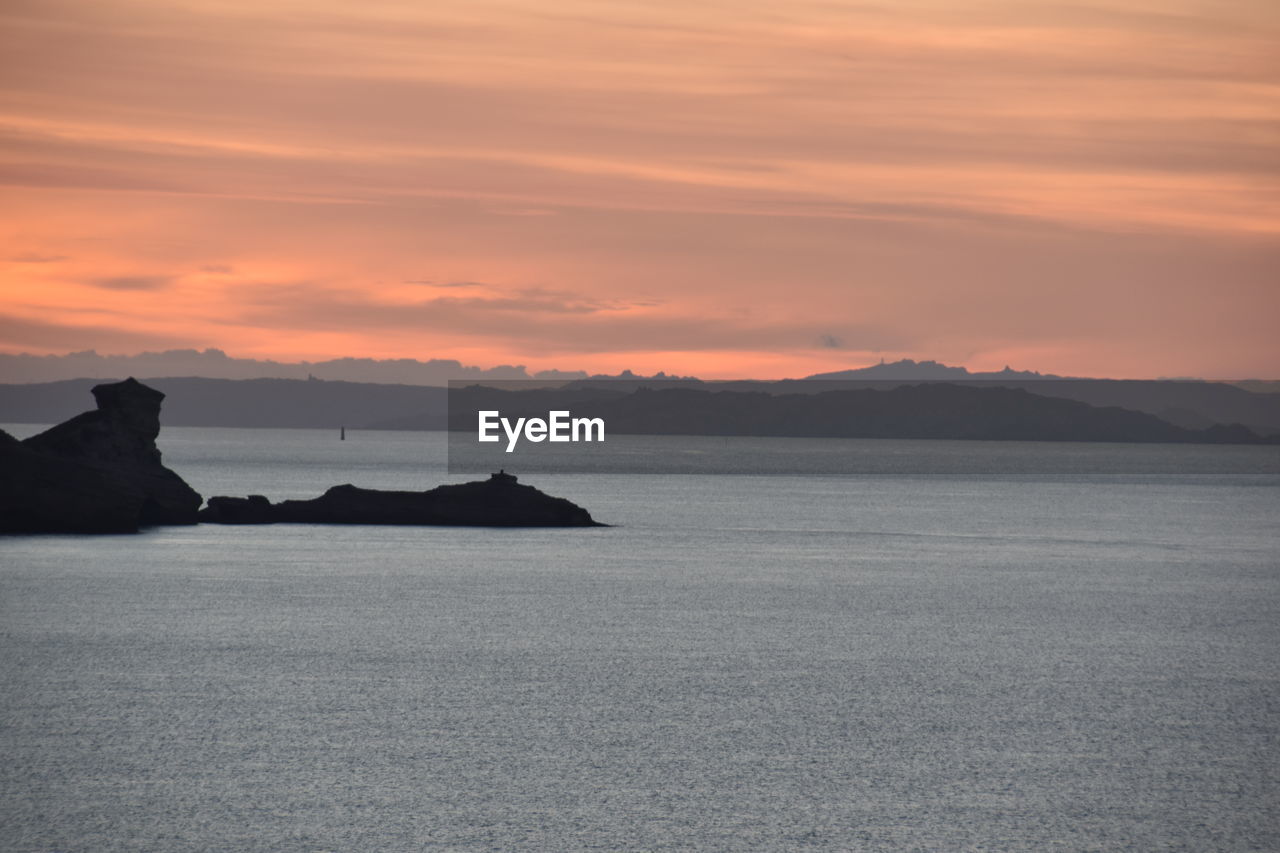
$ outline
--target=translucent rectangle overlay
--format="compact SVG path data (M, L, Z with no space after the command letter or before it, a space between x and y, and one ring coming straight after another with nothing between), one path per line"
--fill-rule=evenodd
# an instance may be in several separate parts
M659 379L451 382L448 395L448 466L451 474L483 474L505 469L519 473L702 474L830 476L937 476L1085 480L1185 480L1273 484L1280 475L1280 447L1269 428L1280 434L1280 394L1271 400L1220 383L1086 380L850 381L716 382Z

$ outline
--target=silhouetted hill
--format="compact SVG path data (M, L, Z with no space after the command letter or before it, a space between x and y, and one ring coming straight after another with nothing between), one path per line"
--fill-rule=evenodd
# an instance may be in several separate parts
M412 429L442 429L445 424L446 389L439 387L278 379L227 380L186 377L149 380L148 384L167 395L163 422L169 426L230 426L234 427L361 428L373 423L413 418ZM80 379L61 382L20 385L0 385L0 422L23 423L52 423L62 421L79 411L86 391L99 382L95 379Z
M971 372L963 366L950 366L931 360L917 362L910 358L888 363L883 362L871 366L817 374L805 378L809 380L894 380L913 381L991 379L1004 380L1037 380L1062 378L1052 375L1043 375L1034 371L1016 371L1007 366L1003 370L995 372Z
M1177 425L1192 429L1206 428L1214 424L1242 424L1261 434L1280 433L1280 396L1251 392L1227 383L1198 381L1065 379L1043 382L1000 382L1001 387L1020 388L1038 394L1080 401L1096 406L1120 406L1152 414Z
M779 382L704 383L661 378L580 380L555 389L539 387L507 392L513 395L534 395L535 407L573 409L635 394L669 391L691 408L687 412L661 398L664 408L646 414L618 412L631 420L609 425L611 431L644 418L659 418L674 425L668 432L721 434L712 410L702 422L697 416L706 399L689 393L725 395L721 407L742 409L736 417L760 430L774 410L769 397L813 397L862 391L879 395L897 388L935 388L917 393L940 410L915 416L923 422L942 416L966 399L1006 400L997 396L973 398L936 389L957 388L965 392L1004 390L1024 392L1041 400L1054 399L1103 408L1115 407L1154 416L1193 435L1216 425L1241 424L1261 436L1280 434L1280 395L1251 393L1224 383L1121 380L1071 380L997 381L925 384L884 381L787 380ZM164 416L166 426L201 426L398 429L413 430L446 428L447 390L437 387L276 379L236 380L169 378L149 382L167 395ZM0 422L56 423L80 412L86 393L98 380L86 379L63 382L0 386ZM785 421L757 434L814 435L815 423L830 423L832 398L822 408L792 400ZM884 401L878 397L864 397L858 417L864 417ZM918 426L903 417L895 435L911 435ZM1058 409L1063 416L1082 409ZM1155 436L1154 426L1138 432ZM652 422L644 430L658 431ZM1157 440L1197 440L1184 437Z
M1253 393L1280 394L1280 381L1251 379L1249 380L1241 380L1228 383L1234 386Z
M1022 388L1037 394L1076 400L1098 406L1118 406L1148 413L1188 429L1203 429L1215 424L1239 423L1263 434L1280 433L1280 396L1266 396L1280 388L1280 383L1255 380L1233 383L1189 379L1139 380L1120 380L1081 378L1065 378L1033 371L1017 371L1007 367L997 372L974 372L933 362L904 359L896 362L815 375L799 381L785 380L768 389L775 393L792 393L864 386L882 389L896 384L924 381L959 381Z
M1203 429L1215 424L1242 424L1263 435L1280 433L1280 394L1248 391L1233 384L1195 380L1141 380L1059 379L1043 377L1032 380L1004 379L944 380L972 387L1000 387L1022 389L1043 396L1071 399L1097 406L1118 406L1148 413L1189 429ZM706 386L722 390L767 392L775 394L818 393L831 390L868 389L882 390L917 383L906 380L836 380L806 379L771 382L743 381L710 384Z
M522 365L499 365L487 368L467 365L452 359L382 359L347 357L316 361L286 362L229 356L221 350L211 348L206 350L181 349L125 355L102 355L92 350L56 355L44 355L0 353L0 382L13 383L54 382L80 378L113 379L130 376L152 379L168 377L196 377L222 379L309 379L366 383L445 386L449 381L544 380L555 382L589 378L606 379L614 377L577 370L546 370L530 372ZM617 378L630 379L645 378L624 370ZM670 378L660 372L654 378Z
M490 368L468 366L451 359L402 359L338 358L315 362L286 362L233 357L218 349L177 349L160 352L145 352L134 355L101 355L91 350L60 355L0 354L0 378L7 382L50 382L76 378L116 378L132 376L150 379L180 376L226 379L307 379L310 375L322 380L443 386L450 380L483 379L535 379L520 365L501 365ZM585 378L586 372L575 372L563 378Z

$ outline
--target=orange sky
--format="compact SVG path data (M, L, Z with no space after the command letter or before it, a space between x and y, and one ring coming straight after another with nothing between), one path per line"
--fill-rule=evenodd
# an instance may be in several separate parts
M779 378L913 356L989 370L1012 366L1073 375L1280 377L1280 5L1270 1L924 2L591 0L252 0L5 0L0 12L0 352L134 351L217 346L236 356L315 360L339 356L457 358L468 364Z

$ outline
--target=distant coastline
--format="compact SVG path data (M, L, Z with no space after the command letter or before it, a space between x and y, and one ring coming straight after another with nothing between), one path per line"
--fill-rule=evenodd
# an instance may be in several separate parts
M606 417L612 434L754 435L1018 440L1269 443L1280 433L1280 395L1247 391L1222 383L1162 380L1033 379L937 381L883 380L794 380L720 383L640 378L575 381L552 387L536 382L495 389L486 384L468 394L500 398L501 404L484 404L519 415L569 407L583 416ZM449 390L434 386L282 379L239 380L179 377L147 381L166 395L164 423L169 426L410 430L475 429L474 414L449 424ZM14 423L58 423L81 412L86 393L101 380L80 379L57 382L0 385L0 421ZM524 402L512 406L511 394Z

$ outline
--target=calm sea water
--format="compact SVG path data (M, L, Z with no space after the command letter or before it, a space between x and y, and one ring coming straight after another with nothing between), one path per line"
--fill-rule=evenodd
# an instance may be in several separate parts
M13 851L822 850L1280 850L1280 460L1274 448L1079 445L650 438L620 450L682 474L537 474L526 481L579 503L616 527L584 530L196 526L114 537L13 537L0 541L0 850ZM309 497L336 483L423 489L448 480L440 434L315 432L170 429L161 437L166 461L202 493Z

